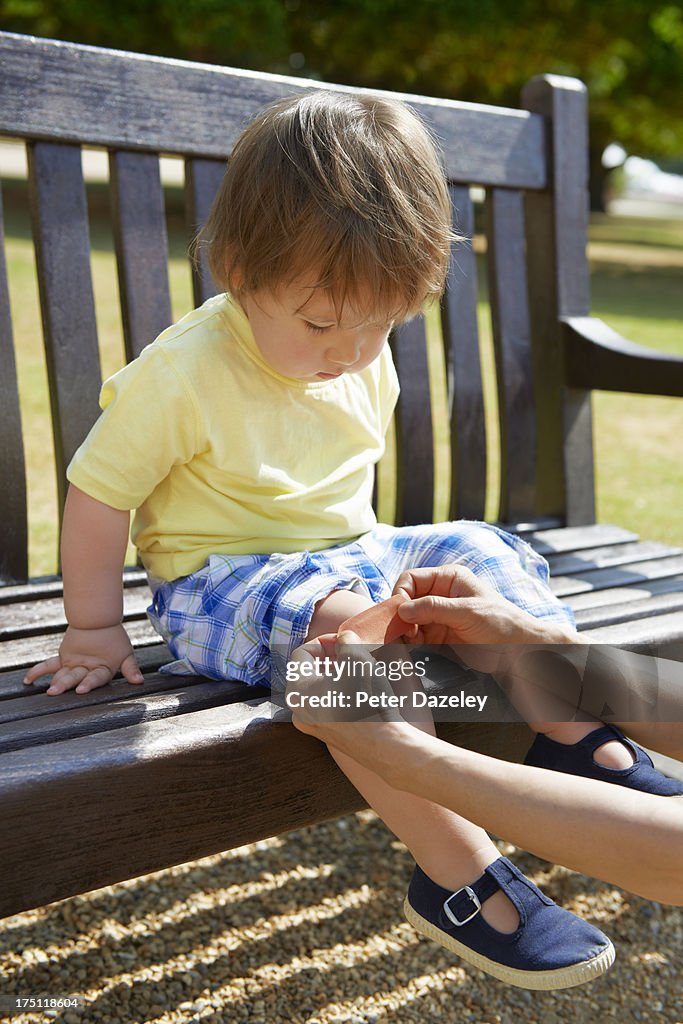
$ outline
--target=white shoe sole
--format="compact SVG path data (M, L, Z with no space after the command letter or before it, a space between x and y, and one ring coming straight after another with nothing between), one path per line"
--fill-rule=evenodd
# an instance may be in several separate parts
M510 985L522 988L536 990L551 990L569 988L590 982L605 973L615 961L615 949L611 942L608 947L592 959L553 970L535 971L527 971L503 965L475 951L435 926L413 909L406 896L404 903L404 912L407 919L418 932L452 952L473 966Z

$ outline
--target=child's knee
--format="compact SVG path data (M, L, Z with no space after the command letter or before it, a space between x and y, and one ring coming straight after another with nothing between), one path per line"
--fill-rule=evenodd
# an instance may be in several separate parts
M327 633L336 633L340 625L347 619L363 611L373 603L370 597L365 594L348 589L339 589L331 592L316 603L307 634L306 642Z

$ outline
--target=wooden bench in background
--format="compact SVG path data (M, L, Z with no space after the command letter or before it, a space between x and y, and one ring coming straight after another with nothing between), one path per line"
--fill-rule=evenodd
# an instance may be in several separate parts
M59 578L28 581L25 468L4 257L0 248L0 523L0 915L6 915L357 809L363 803L319 743L271 720L267 692L234 684L159 675L158 668L170 656L144 619L148 593L141 570L125 572L125 618L147 680L140 689L119 680L86 696L47 697L47 683L23 687L24 668L54 651L65 627ZM588 315L586 90L576 79L537 77L525 87L519 111L419 97L408 98L441 139L459 232L473 234L472 185L485 189L485 226L500 422L501 455L498 521L522 532L551 563L554 591L575 607L579 627L595 639L680 653L683 639L683 555L679 549L642 541L618 526L595 525L591 389L683 396L683 360L633 346ZM80 146L108 149L125 348L130 360L171 321L166 226L158 154L183 156L188 230L202 224L238 132L259 108L279 97L321 86L315 83L0 33L0 134L27 142L33 227L53 425L60 507L65 495L65 467L96 417L101 378L89 257L90 245ZM472 248L460 246L441 313L446 375L433 383L450 420L451 481L450 518L484 518L487 454L478 332L476 266ZM397 464L396 523L432 522L435 472L425 327L417 320L396 332L393 343L403 390L396 418ZM517 759L530 735L524 725L448 724L441 733L465 745ZM196 304L216 290L204 266L193 277Z

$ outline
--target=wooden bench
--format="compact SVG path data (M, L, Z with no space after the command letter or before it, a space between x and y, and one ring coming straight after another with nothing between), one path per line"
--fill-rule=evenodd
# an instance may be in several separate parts
M0 672L0 915L6 915L357 809L363 803L320 744L271 719L267 691L158 674L169 654L144 619L149 590L139 568L125 572L125 618L147 680L141 689L119 680L86 696L47 697L47 683L23 687L24 669L54 651L65 627L59 577L28 581L26 489L21 427L4 258L0 252L0 398L3 438L0 454ZM528 82L519 111L410 96L409 100L441 138L459 232L474 233L472 186L485 188L485 227L501 438L500 499L495 519L523 533L551 561L554 591L574 606L581 630L607 642L657 646L671 656L683 639L683 555L679 549L641 541L619 526L595 525L591 389L683 396L683 360L634 346L588 315L586 90L577 80L547 76ZM104 147L110 153L111 195L127 358L131 359L171 321L166 227L158 154L184 157L187 218L191 232L204 220L232 145L244 123L263 105L284 95L319 87L318 83L98 49L0 33L0 134L26 140L34 233L53 424L60 506L65 496L65 467L98 414L97 397L101 378L89 257L89 235L80 146ZM433 382L435 407L443 406L450 424L450 518L483 518L486 509L487 449L478 333L476 264L471 246L458 247L441 316L446 373ZM396 523L432 522L435 468L425 326L418 320L396 332L393 343L403 391L396 419L397 455ZM447 725L441 733L461 744L519 758L530 735L525 726ZM193 277L197 305L215 291L204 266Z

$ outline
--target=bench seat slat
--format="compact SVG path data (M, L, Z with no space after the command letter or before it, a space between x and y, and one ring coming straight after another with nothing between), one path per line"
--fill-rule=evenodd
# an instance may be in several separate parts
M603 568L628 562L644 561L683 553L682 548L658 542L638 542L610 545L584 551L561 554L548 554L547 558L552 576L568 575L594 568Z
M72 690L58 696L49 696L35 684L29 687L22 684L20 688L9 683L15 676L11 673L3 674L0 678L3 699L0 703L0 724L21 719L37 718L97 707L105 714L107 704L117 707L126 700L145 699L154 695L193 687L200 684L210 684L214 682L199 676L186 676L180 677L155 671L153 667L146 666L144 684L130 684L120 676L104 687L99 687L86 694L76 694ZM230 692L233 683L225 683L226 692ZM215 683L220 689L221 683Z
M638 600L646 600L651 596L668 593L673 593L683 589L683 575L675 575L671 577L642 581L624 586L586 592L568 596L565 600L575 610L584 610L612 605L616 608L620 604Z
M98 397L101 383L101 376L90 262L90 246L88 218L79 146L38 142L28 146L30 195L42 318L53 419L59 500L61 509L66 495L66 467L99 415Z
M593 642L617 645L626 649L646 651L658 646L660 656L667 657L667 648L671 649L673 657L677 660L683 659L683 611L673 611L668 613L588 630L587 634Z
M661 610L669 610L667 594L672 601L671 610L678 608L678 595L683 593L683 574L670 577L641 581L625 586L590 591L564 596L563 600L573 608L579 629L589 628L610 622L626 621L633 616L646 615L651 607L656 615ZM173 659L166 645L158 642L152 647L136 647L136 658L143 672L157 671L159 667ZM27 691L22 682L25 669L0 672L0 702L3 698L25 695ZM29 694L47 689L48 682L39 680L28 690ZM163 676L169 689L175 684L175 677ZM628 605L634 605L634 611L629 610Z
M22 706L50 702L55 698L39 695L30 701L20 700L3 702L0 706L0 753L26 748L36 748L59 741L85 736L93 736L144 722L171 717L178 718L177 727L183 729L183 716L188 713L268 695L266 690L235 683L219 683L202 680L189 681L188 685L168 691L153 692L155 678L151 676L149 689L143 694L133 692L138 689L129 685L121 699L83 704L79 695L71 694L67 701L71 705L63 710L50 711L47 706L43 715L38 711L29 717L22 713Z
M683 579L680 579L679 590L649 596L643 599L576 610L575 615L577 626L582 631L641 619L673 612L681 613L683 630Z
M573 594L578 594L582 592L621 586L631 583L637 584L642 582L680 574L683 570L683 556L678 555L641 562L626 562L620 565L601 569L590 570L570 576L551 577L551 587L556 596L563 598Z
M564 524L562 518L558 516L535 516L531 519L526 518L521 521L510 523L497 523L501 528L505 529L514 534L518 534L524 536L542 531L556 530L562 528Z
M55 635L44 636L5 641L0 647L0 671L4 670L25 668L53 655L55 651ZM132 621L127 627L127 631L134 649L162 643L162 639L155 631L148 621Z
M271 706L265 698L185 714L182 730L172 718L142 723L93 736L51 743L48 762L26 749L0 754L0 819L4 822L0 842L3 885L0 891L0 917L142 874L208 855L363 808L363 800L318 741L270 718ZM493 735L487 725L439 723L437 734L471 749L487 749L492 755L519 761L531 738L527 726L520 724L500 725ZM261 778L268 778L269 800L254 799L254 765L260 765Z
M447 288L442 305L442 322L448 384L448 402L451 433L451 491L450 514L453 519L463 518L484 519L487 461L485 421L477 313L477 271L475 254L470 242L455 244L449 268ZM474 211L469 189L453 186L450 190L454 213L454 231L470 240L474 234Z
M173 321L168 276L168 246L164 200L158 158L155 154L118 151L110 153L110 169L115 243L126 355L128 360L134 358Z
M0 671L0 710L4 701L18 697L31 697L46 691L49 685L47 677L38 680L29 687L23 684L26 669L11 669L4 671ZM136 658L142 673L157 673L161 666L173 660L172 656L167 646L162 643L147 647L140 647L136 649ZM178 676L164 675L159 677L158 689L161 690L161 680L167 680L167 689L171 689L178 684ZM119 675L111 685L116 686L122 679ZM146 692L146 683L141 685L142 692ZM93 699L92 692L87 699ZM113 691L103 691L108 694Z
M45 598L62 596L63 586L61 575L37 578L27 583L0 587L0 605L23 601L36 601ZM136 568L125 568L123 574L123 587L125 588L147 583L147 577L144 570Z
M321 743L269 721L269 702L258 700L185 715L182 730L172 718L146 722L96 736L60 741L49 746L49 763L26 749L0 755L0 769L4 781L0 810L4 826L0 843L0 860L7 883L0 892L0 916L171 865L180 863L311 822L363 807L362 797L341 775ZM273 800L254 800L253 764L261 763ZM22 841L8 841L22 821ZM30 863L20 866L31 848ZM58 845L48 837L60 834ZM35 819L35 831L25 826Z
M550 536L556 550L547 552L554 589L559 596L566 597L599 588L612 588L619 583L635 584L644 577L638 573L638 563L645 565L646 579L656 579L652 572L669 575L676 571L658 564L668 558L681 556L679 548L652 542L636 543L625 538L633 536L625 531L606 534L612 540L624 536L624 542L559 553L557 547L566 547L556 540L556 531L539 532L531 537L536 548L546 549L550 546L543 536ZM48 639L67 628L61 598L61 584L57 581L46 585L47 593L56 595L33 601L20 601L4 607L0 628L0 669L25 665L53 652L56 641ZM126 582L130 584L124 591L124 619L137 644L160 643L159 639L144 617L151 595L142 572L126 573ZM574 530L573 538L592 541L606 536L604 529ZM606 579L597 574L598 569L615 569L620 575ZM25 598L27 588L8 588ZM622 571L624 564L629 575L624 577Z
M543 530L522 531L522 535L537 551L545 556L555 553L567 553L590 548L638 541L638 536L632 532L610 524L594 524L583 526Z
M47 598L39 602L22 602L4 607L0 623L0 642L7 639L53 633L65 630L67 625L62 598ZM151 599L149 588L145 586L124 591L124 621L143 618Z

